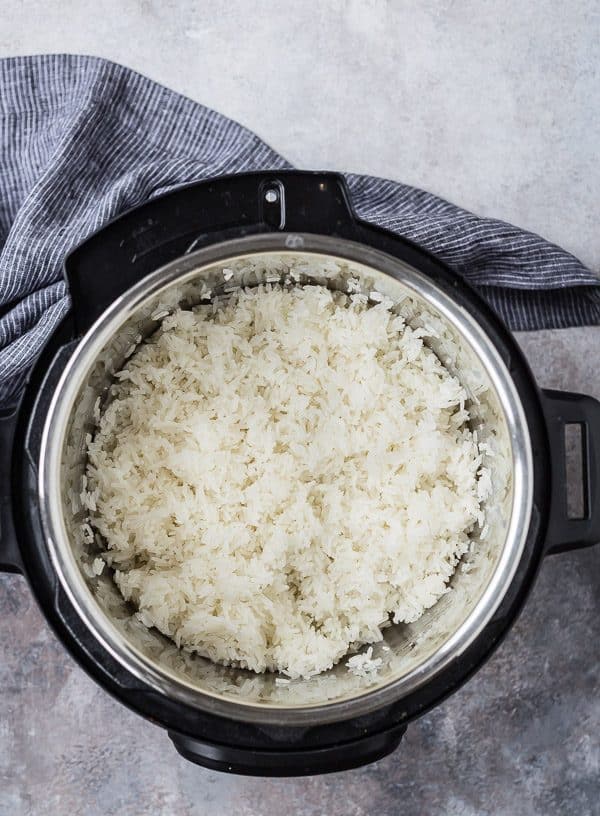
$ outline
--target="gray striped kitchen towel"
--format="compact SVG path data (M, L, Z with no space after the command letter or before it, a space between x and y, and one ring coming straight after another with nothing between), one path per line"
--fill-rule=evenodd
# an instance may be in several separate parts
M69 308L69 298L61 273L62 260L69 250L118 213L185 182L226 173L291 167L288 162L242 126L121 66L101 59L69 55L50 55L0 60L0 409L15 403L29 368L46 339ZM412 239L438 256L476 287L514 330L600 323L600 282L597 275L583 266L576 258L539 237L497 220L480 218L430 194L395 182L355 175L347 176L354 206L360 217Z

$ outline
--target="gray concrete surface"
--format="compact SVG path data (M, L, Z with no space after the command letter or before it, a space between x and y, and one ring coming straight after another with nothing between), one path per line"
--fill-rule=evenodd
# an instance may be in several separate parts
M261 0L24 0L0 3L0 56L53 51L88 52L120 61L246 124L299 167L347 170L393 178L431 190L477 212L503 218L540 233L567 248L596 269L600 268L600 163L598 159L600 107L598 103L600 6L596 0L569 0L568 4L539 0L313 0L298 3Z
M600 8L595 0L568 3L458 0L366 1L293 4L251 1L191 3L186 0L23 0L0 8L0 56L48 51L85 51L121 61L247 124L299 166L343 169L386 176L427 188L476 211L520 223L567 247L595 269L600 266L600 184L598 96ZM492 660L456 695L410 728L400 751L372 766L343 774L300 780L264 780L223 776L191 766L175 754L165 734L119 706L88 679L50 633L22 578L0 575L0 816L55 816L262 815L280 811L301 816L434 816L539 816L600 814L600 557L597 549L548 558L521 618ZM600 393L600 328L520 335L520 340L542 385Z

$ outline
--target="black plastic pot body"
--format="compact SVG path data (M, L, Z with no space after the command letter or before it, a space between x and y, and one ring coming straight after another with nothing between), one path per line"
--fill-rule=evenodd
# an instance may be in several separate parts
M600 540L600 403L588 396L550 391L540 391L513 337L477 294L446 266L412 243L358 219L353 212L343 177L332 174L287 171L224 177L184 187L153 200L117 218L72 252L64 263L74 308L46 343L30 375L18 410L0 419L0 568L24 574L46 618L72 656L102 687L134 711L167 729L178 751L188 759L211 768L238 773L277 776L312 774L346 769L374 761L397 747L408 723L450 695L486 661L520 612L542 558L547 554L592 544ZM484 329L510 372L525 411L533 455L533 505L524 549L513 580L493 618L469 648L424 687L364 717L310 726L262 725L230 719L180 703L146 685L113 658L89 632L61 586L50 559L40 520L39 477L40 441L47 412L61 374L79 340L103 311L131 286L161 266L195 250L239 237L278 233L286 247L295 247L305 233L343 238L375 249L413 266L467 309ZM581 519L568 518L566 493L565 428L569 423L582 426L584 511Z

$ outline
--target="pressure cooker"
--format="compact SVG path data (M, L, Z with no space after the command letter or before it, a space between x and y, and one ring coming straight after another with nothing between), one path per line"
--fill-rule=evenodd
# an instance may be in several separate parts
M185 758L210 768L237 773L275 776L313 774L356 767L382 757L398 747L408 724L458 689L490 656L521 611L543 557L600 541L600 403L588 396L539 389L513 337L480 296L453 271L419 246L356 217L343 177L335 174L279 171L221 177L180 187L121 215L72 251L63 263L73 308L48 339L31 372L17 410L0 418L0 566L24 574L47 621L70 653L98 684L137 713L166 729L176 748ZM98 576L90 566L98 553L80 534L86 512L81 502L87 436L94 433L96 414L126 356L158 328L160 316L176 308L190 308L219 294L273 280L273 270L303 258L312 261L294 285L319 284L344 290L351 278L355 291L382 293L396 303L411 301L415 321L435 327L426 341L467 390L471 425L496 453L488 465L493 487L485 506L486 531L473 534L473 544L450 580L450 590L415 623L389 625L373 654L382 656L382 668L370 679L354 676L342 664L316 677L283 683L271 671L261 675L183 652L157 631L143 626L117 589L107 568ZM576 519L568 513L565 430L571 424L581 428L584 507ZM341 276L319 276L320 261L337 263Z

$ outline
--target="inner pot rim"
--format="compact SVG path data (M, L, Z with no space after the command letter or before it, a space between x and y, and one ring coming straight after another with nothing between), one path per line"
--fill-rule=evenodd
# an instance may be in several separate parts
M248 722L295 725L326 723L361 716L389 704L418 689L442 671L474 642L493 616L511 584L525 546L533 500L533 458L527 420L514 382L496 347L472 314L422 273L397 258L358 243L324 236L279 233L236 239L203 249L168 263L138 282L113 302L84 335L69 360L52 397L42 436L38 487L43 528L51 560L63 588L85 626L118 663L157 691L191 706L215 714ZM504 547L493 575L471 613L439 649L405 675L375 689L365 688L360 694L338 701L289 707L272 703L240 702L199 687L154 662L125 638L103 611L86 584L69 543L60 493L60 466L66 431L77 394L98 354L122 324L149 300L173 285L186 282L217 263L234 261L246 255L319 254L364 265L382 277L391 276L414 294L432 304L459 333L479 359L494 386L508 429L511 442L513 493L510 521Z

